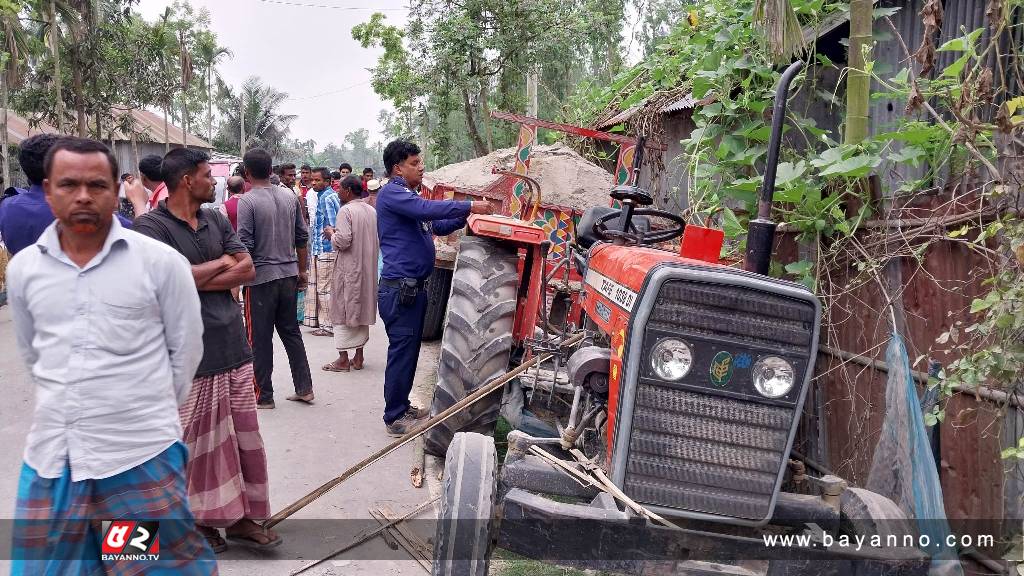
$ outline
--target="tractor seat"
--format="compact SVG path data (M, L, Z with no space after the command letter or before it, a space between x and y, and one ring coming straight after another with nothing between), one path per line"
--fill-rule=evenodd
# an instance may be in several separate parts
M589 250L592 245L601 239L594 232L594 225L601 218L620 210L610 207L590 207L585 210L576 229L576 244L585 250ZM651 228L649 218L642 216L633 216L631 223L640 232L649 232ZM609 229L613 227L614 222L608 224Z

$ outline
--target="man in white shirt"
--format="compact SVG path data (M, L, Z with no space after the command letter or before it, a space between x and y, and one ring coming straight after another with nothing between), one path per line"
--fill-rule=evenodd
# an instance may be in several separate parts
M112 215L117 204L116 161L105 145L92 139L66 138L53 145L45 159L44 195L56 218L36 242L12 259L7 274L17 345L36 386L35 413L26 444L17 497L12 548L15 573L141 573L160 568L179 574L212 574L217 570L211 549L195 529L184 482L187 451L182 442L177 407L187 398L191 382L203 353L200 305L188 261L169 246L124 229ZM144 560L139 557L156 551L160 560ZM100 524L104 520L124 521Z

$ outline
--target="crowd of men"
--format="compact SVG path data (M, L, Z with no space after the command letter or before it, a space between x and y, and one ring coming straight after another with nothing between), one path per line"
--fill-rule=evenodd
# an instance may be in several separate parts
M98 527L85 519L118 518L160 520L161 562L169 561L174 573L210 574L216 570L213 555L232 541L255 549L281 545L281 537L260 524L270 516L268 466L256 410L274 408L272 335L276 330L287 352L294 391L287 399L311 405L314 400L311 372L299 325L301 316L321 334L332 336L339 355L322 368L335 373L363 369L363 350L379 311L389 339L384 383L384 424L389 435L402 436L416 427L428 411L409 402L426 308L424 285L434 263L434 235L447 235L465 226L469 213L491 213L489 202L427 201L418 194L424 169L418 146L402 139L389 143L382 154L388 183L378 188L371 169L358 178L343 164L335 177L328 169L278 165L264 149L246 151L241 172L225 183L230 196L220 208L203 207L215 199L215 183L207 154L183 148L139 161L139 178L121 175L111 150L95 140L40 135L23 141L18 157L31 187L0 202L0 237L13 255L6 271L18 350L36 385L36 405L19 481L13 548L16 573L61 570L72 561L75 573L139 570L133 559L101 560ZM301 311L297 302L307 287L314 290Z

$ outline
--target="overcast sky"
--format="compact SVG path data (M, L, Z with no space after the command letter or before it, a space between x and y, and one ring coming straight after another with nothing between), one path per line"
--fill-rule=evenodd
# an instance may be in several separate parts
M299 116L291 125L292 136L301 139L314 139L319 148L332 141L340 145L346 133L362 128L370 129L372 142L382 138L376 117L381 109L390 108L372 91L368 69L375 65L380 50L364 50L351 36L351 27L368 20L373 11L382 11L391 24L405 24L406 18L402 0L189 0L196 9L204 7L210 11L212 31L216 33L220 44L231 49L235 56L219 66L220 73L231 86L239 86L247 76L254 75L290 96L281 112ZM137 8L147 20L152 21L174 0L142 0ZM330 7L367 7L358 11Z

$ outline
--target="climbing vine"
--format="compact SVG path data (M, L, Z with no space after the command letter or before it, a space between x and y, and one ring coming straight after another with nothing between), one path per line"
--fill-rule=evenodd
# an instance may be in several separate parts
M1018 45L1024 35L1024 0L989 0L986 27L964 31L941 45L934 41L942 27L941 3L928 2L920 16L926 27L922 46L907 46L891 20L899 8L874 8L875 25L903 55L899 69L878 67L870 50L865 53L865 69L875 90L871 98L905 109L889 126L875 121L872 135L856 145L843 144L838 130L819 127L811 116L844 114L842 82L849 70L833 55L815 52L811 41L806 66L792 93L775 193L775 220L801 244L800 258L773 269L773 274L790 276L813 288L824 301L823 340L829 345L851 311L833 305L865 285L874 285L882 296L878 316L897 329L893 305L907 286L892 286L886 272L893 263L914 262L916 274L929 275L925 260L935 243L964 245L977 257L980 286L955 285L930 277L943 290L978 293L966 310L949 310L948 330L940 329L935 342L917 343L924 352L914 363L916 370L928 370L932 356L955 359L934 373L929 385L940 397L925 419L931 425L946 419L944 400L956 392L989 391L1005 406L1014 399L1024 373L1024 225L1020 220L1019 196L1024 175L1024 69ZM683 142L684 191L656 191L662 196L685 195L686 215L696 222L713 221L726 232L725 258L737 258L742 252L747 221L754 212L764 169L772 101L781 71L766 54L757 28L751 21L752 0L711 0L696 4L642 63L623 72L609 84L584 86L564 110L568 121L599 126L620 111L636 107L634 115L613 129L660 138L662 108L668 102L691 96L693 130ZM792 4L809 41L834 29L848 2L793 0ZM1024 445L1005 450L1003 457L1024 459Z

